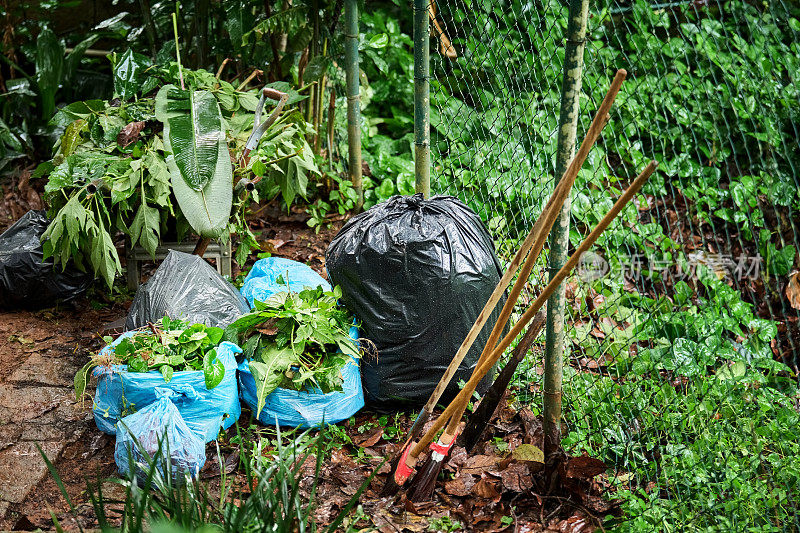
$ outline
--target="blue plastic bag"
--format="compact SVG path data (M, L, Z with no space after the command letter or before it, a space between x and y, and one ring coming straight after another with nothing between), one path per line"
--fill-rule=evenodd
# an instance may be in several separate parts
M323 278L308 266L298 262L283 258L271 257L258 260L246 277L240 291L252 308L255 300L263 302L275 293L291 291L299 292L306 288L313 288L320 286L326 291L331 291L331 285ZM278 277L282 277L282 283L278 283Z
M169 383L165 383L163 376L158 371L142 372L127 372L127 365L115 365L111 367L97 367L94 371L98 383L93 405L95 422L101 431L114 435L116 431L115 425L124 416L148 406L157 400L156 387L184 391L190 386L197 393L191 398L184 394L175 399L175 403L187 425L207 442L215 440L221 428L225 430L237 421L241 413L236 374L237 365L235 354L241 353L241 349L233 343L223 342L216 349L217 357L225 366L225 374L222 381L211 390L206 389L204 373L200 371L175 371ZM101 356L114 348L122 339L136 332L126 332L101 351Z
M258 418L263 424L297 427L314 427L323 424L332 424L349 418L364 406L364 400L358 359L351 359L342 370L342 391L323 393L319 391L300 391L278 388L265 398L265 404ZM300 291L305 288L321 286L326 292L331 290L331 285L309 267L301 263L281 258L268 258L257 261L245 281L241 291L252 306L253 300L264 301L274 294L287 291L286 280L292 291ZM249 363L245 361L239 365L239 379L242 401L257 413L257 390L255 381L249 370ZM358 330L354 325L348 333L354 341L358 341ZM283 276L284 283L277 283L278 276Z
M154 391L157 400L146 407L120 420L116 426L116 441L114 457L121 476L127 477L133 469L138 479L146 478L149 471L149 465L155 457L155 464L161 476L166 476L164 468L168 460L172 482L181 485L187 476L196 479L206 460L204 437L191 430L181 415L174 401L181 397L186 397L192 400L197 399L197 393L192 386L179 387L180 389L156 387Z

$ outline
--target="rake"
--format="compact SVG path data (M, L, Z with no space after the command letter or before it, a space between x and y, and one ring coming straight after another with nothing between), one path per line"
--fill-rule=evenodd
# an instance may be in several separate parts
M395 495L413 473L421 449L417 446L412 449L411 443L418 438L439 400L498 303L521 264L522 268L517 279L485 346L479 362L497 342L519 296L542 249L552 226L590 150L598 138L609 117L608 113L628 73L621 68L616 74L600 106L578 151L555 188L551 197L496 287L437 385L416 419L403 446L393 459L391 472L382 490L382 496Z

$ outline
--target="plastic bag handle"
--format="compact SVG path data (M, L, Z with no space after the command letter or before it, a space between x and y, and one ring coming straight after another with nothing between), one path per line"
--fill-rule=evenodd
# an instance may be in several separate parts
M196 389L190 385L185 384L183 385L176 385L172 387L156 387L154 391L157 399L166 398L174 401L178 399L182 396L188 399L202 400Z

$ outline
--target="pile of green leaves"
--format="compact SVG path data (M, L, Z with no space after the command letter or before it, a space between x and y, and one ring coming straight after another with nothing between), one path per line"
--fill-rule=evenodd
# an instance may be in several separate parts
M247 165L236 169L235 178L263 177L258 190L232 198L233 181L231 156L238 159L252 130L258 98L257 90L240 91L206 71L183 70L183 79L189 90L181 91L177 64L155 65L142 56L129 51L114 59L115 100L75 102L59 110L50 123L65 130L54 149L54 158L38 166L35 176L47 176L46 195L52 222L44 237L45 254L64 266L70 260L104 278L110 288L121 267L114 240L118 232L124 233L131 244L143 246L152 256L163 241L182 241L192 229L198 235L226 239L229 233L238 233L240 242L235 258L241 265L258 243L243 219L248 204L263 195L282 195L287 205L306 192L309 176L319 174L305 136L308 125L296 109L285 112L267 132ZM200 121L197 126L204 134L202 139L193 134L194 114ZM304 99L295 92L290 91L290 105ZM281 90L289 90L288 84L274 84ZM191 117L187 110L197 110Z
M75 391L77 399L83 396L86 385L86 376L91 369L98 366L127 365L127 372L142 372L159 371L163 376L165 383L169 383L175 371L203 371L207 389L213 389L224 379L225 368L222 362L217 358L216 349L223 338L223 329L199 324L192 324L166 316L157 323L138 330L130 336L124 338L109 351L95 355L78 373L75 378ZM112 338L107 336L102 339L110 345Z
M342 290L336 286L333 291L324 291L321 287L305 289L299 292L282 292L274 294L264 302L255 301L255 310L241 317L226 329L226 337L236 339L242 348L257 386L258 408L257 417L263 407L265 398L278 387L301 391L317 389L323 393L341 390L343 380L342 369L354 357L359 358L359 349L349 334L354 318L337 304Z

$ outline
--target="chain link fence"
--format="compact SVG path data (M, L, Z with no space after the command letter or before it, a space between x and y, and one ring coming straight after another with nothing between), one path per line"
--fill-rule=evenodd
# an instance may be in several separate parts
M605 234L566 285L567 300L563 444L573 455L586 451L612 467L603 482L609 497L621 499L624 515L615 525L630 530L798 531L800 523L796 501L800 491L800 419L796 375L800 344L800 277L797 273L800 244L800 152L798 148L800 52L800 4L776 0L762 2L701 0L663 3L590 1L577 137L579 143L617 68L630 72L603 134L576 181L571 200L569 250L577 246L651 157L661 163L657 173ZM431 139L433 192L457 195L480 214L493 234L501 260L509 260L553 190L568 7L553 0L529 1L441 0L431 4ZM518 377L520 400L541 407L542 356L536 352ZM547 281L546 258L541 258L521 306Z

